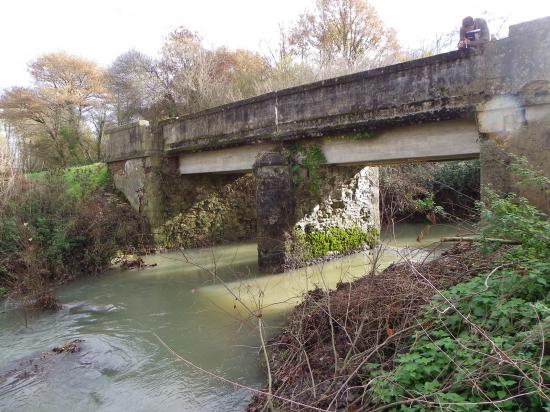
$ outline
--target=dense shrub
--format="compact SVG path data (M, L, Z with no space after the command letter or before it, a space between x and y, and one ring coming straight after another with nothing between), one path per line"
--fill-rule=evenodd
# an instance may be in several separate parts
M106 268L118 250L137 250L149 245L148 229L144 221L134 213L130 207L115 195L108 192L110 188L105 165L92 165L61 172L43 172L30 178L21 177L9 199L4 199L0 217L0 287L26 298L33 302L53 308L51 290L53 286L69 278L81 275L98 273Z
M383 223L389 223L392 219L423 218L425 214L424 208L419 208L419 200L431 199L435 206L441 207L446 217L476 217L475 201L479 200L480 192L480 165L478 160L470 161L454 161L434 163L410 164L380 168L380 207Z
M430 326L418 331L412 340L409 352L397 355L395 370L383 371L378 364L369 365L376 378L372 387L376 402L384 404L396 403L409 410L426 410L436 407L450 407L457 410L501 409L511 411L550 410L550 356L545 348L545 343L550 337L550 250L550 222L546 216L522 199L512 195L501 197L489 193L488 202L482 209L482 239L479 246L484 252L498 248L498 242L489 242L484 239L498 237L522 242L504 253L498 266L489 273L483 273L436 296L431 305L424 308L419 318L419 323Z

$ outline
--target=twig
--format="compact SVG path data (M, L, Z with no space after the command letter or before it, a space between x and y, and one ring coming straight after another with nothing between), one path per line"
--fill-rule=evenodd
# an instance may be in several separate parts
M328 407L329 411L332 406L343 389L351 380L366 362L370 359L372 355L376 353L382 348L386 345L392 340L404 333L418 327L418 324L413 324L408 327L393 333L394 334L387 338L381 343L369 351L362 360L353 371L349 374L347 378L337 391L334 397Z
M490 238L484 238L482 239L478 237L444 237L439 240L442 242L479 242L483 241L515 245L519 245L523 243L522 241L506 239Z
M174 356L179 360L190 366L195 369L200 371L207 375L239 388L244 389L262 395L267 396L271 396L280 400L313 410L318 411L325 412L329 412L328 410L319 408L309 405L304 404L300 402L285 398L275 394L270 394L264 391L259 390L230 380L205 369L204 369L188 360L184 358L180 355L168 345L155 333L151 332L164 347Z
M272 377L270 365L265 342L263 334L263 327L262 318L258 316L258 324L259 332L262 348L264 355L266 364L268 379L268 386L267 405L271 405L272 401L271 396L272 398Z
M491 276L498 270L507 265L500 265L496 267L495 267L487 276L484 283L485 287L485 291L487 291L489 288L488 282Z

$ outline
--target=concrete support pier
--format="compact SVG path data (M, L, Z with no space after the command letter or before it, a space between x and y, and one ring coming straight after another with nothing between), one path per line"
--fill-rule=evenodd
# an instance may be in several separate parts
M253 168L257 183L256 196L257 222L258 265L262 271L275 273L283 271L284 265L286 261L285 240L287 234L291 230L294 215L289 166L280 153L273 152L260 153L255 162Z
M291 166L283 155L277 152L265 152L258 155L253 168L256 181L256 196L258 263L261 272L274 273L282 272L286 267L300 266L310 259L321 257L310 253L312 244L308 243L309 235L316 237L330 236L331 230L340 229L344 231L348 229L372 234L371 241L376 242L380 227L380 220L378 208L378 169L374 167L348 167L324 166L319 172L319 187L313 191L307 179L298 183L292 179ZM335 253L352 251L330 250ZM346 236L341 231L340 236Z

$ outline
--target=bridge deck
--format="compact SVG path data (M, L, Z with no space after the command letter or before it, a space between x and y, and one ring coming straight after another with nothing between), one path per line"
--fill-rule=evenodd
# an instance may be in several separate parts
M198 173L249 170L257 152L290 140L319 138L329 163L339 164L395 162L409 160L433 160L476 157L480 151L473 121L490 108L494 113L478 125L479 132L487 133L504 128L521 105L509 108L493 107L499 97L508 96L512 102L533 85L550 81L550 54L546 45L550 43L550 17L511 26L508 38L490 42L483 47L447 53L274 92L162 122L154 133L141 124L127 126L110 131L102 143L105 160L109 162L161 154L165 156L181 156L181 173ZM376 138L357 141L332 138L336 136L364 131L374 134ZM528 107L534 104L522 98L521 107Z

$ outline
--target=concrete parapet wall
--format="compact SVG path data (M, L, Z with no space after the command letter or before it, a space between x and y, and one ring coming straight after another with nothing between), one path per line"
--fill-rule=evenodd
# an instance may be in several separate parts
M103 159L107 163L135 158L146 157L158 154L162 151L162 146L159 140L152 135L148 121L142 120L107 130L106 135L101 144L101 151Z

